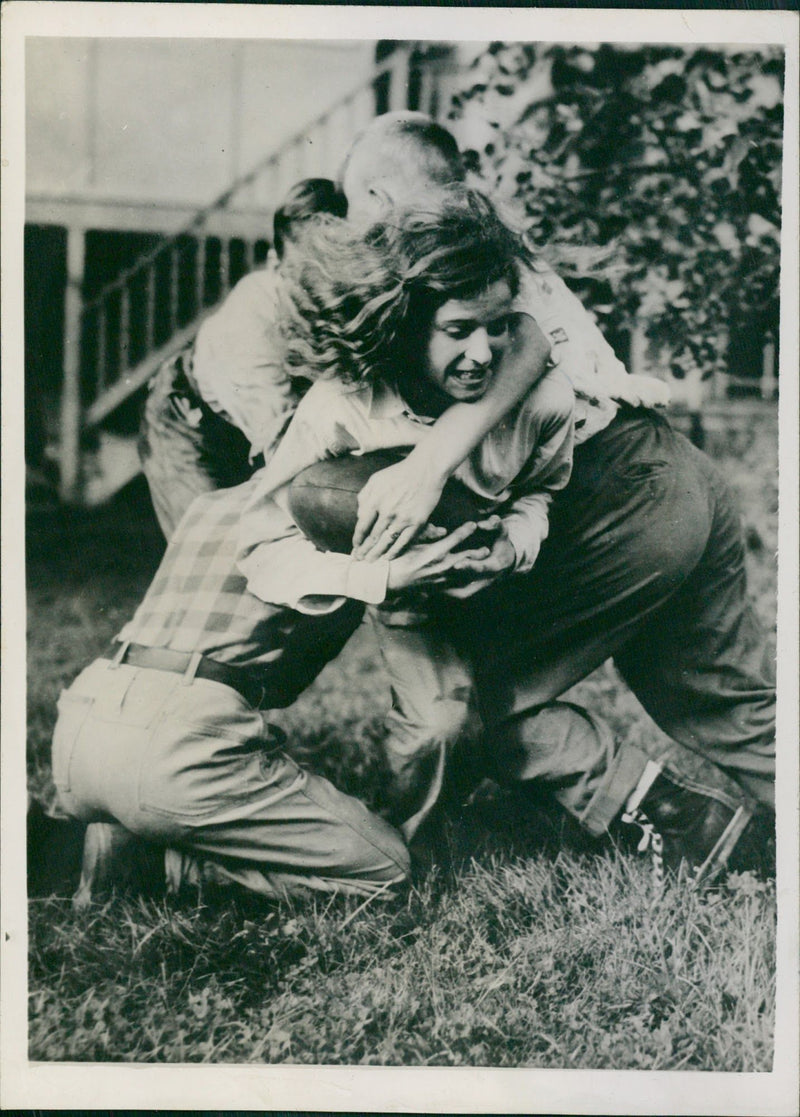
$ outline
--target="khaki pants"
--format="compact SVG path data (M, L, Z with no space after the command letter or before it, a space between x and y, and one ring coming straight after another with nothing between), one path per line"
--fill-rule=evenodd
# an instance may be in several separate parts
M357 800L341 792L324 779L302 769L278 747L272 727L234 690L217 682L122 664L100 659L91 664L61 696L53 743L53 775L63 809L85 822L116 821L135 834L184 854L188 877L203 876L202 865L207 856L210 879L237 882L266 895L285 895L303 887L371 896L406 880L410 857L399 834Z

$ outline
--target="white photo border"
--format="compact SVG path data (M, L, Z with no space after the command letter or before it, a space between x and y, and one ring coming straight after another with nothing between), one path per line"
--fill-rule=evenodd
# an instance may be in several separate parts
M798 616L798 260L798 23L796 13L773 11L420 7L400 8L313 6L36 2L13 0L2 8L2 358L6 372L2 385L2 556L3 562L2 791L1 1062L3 1107L40 1108L139 1108L411 1112L783 1115L795 1111L798 1093ZM25 197L24 49L26 36L52 37L345 39L504 40L781 44L786 58L782 252L778 648L779 721L778 970L775 1060L773 1073L735 1074L691 1072L584 1071L222 1065L31 1064L27 1057L27 925L23 847L25 804L25 648L23 380L15 371L23 368L22 262Z

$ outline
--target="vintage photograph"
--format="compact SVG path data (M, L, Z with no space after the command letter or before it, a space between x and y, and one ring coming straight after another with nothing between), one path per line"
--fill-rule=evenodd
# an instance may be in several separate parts
M746 40L719 15L715 38L589 35L453 34L418 37L348 34L234 34L30 33L24 37L24 228L19 350L24 362L24 551L26 722L27 1059L32 1063L704 1072L775 1072L781 904L794 895L797 720L776 720L779 535L779 402L787 375L781 280L786 141L786 34ZM784 795L776 819L776 753Z

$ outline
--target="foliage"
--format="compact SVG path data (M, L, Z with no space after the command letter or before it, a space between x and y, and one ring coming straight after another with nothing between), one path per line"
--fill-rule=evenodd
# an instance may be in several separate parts
M780 49L691 48L665 45L555 45L494 43L476 58L451 113L460 135L469 136L471 125L481 121L483 134L469 155L472 165L503 195L522 203L537 245L603 246L613 254L614 267L599 268L587 298L612 338L644 319L652 343L669 348L678 377L696 363L706 375L723 366L730 325L776 327L778 298L783 59Z

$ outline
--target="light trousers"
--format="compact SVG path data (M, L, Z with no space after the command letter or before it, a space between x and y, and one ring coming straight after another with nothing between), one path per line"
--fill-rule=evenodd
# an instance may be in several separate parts
M101 660L93 662L61 696L53 743L53 776L63 810L85 822L116 821L136 835L170 847L172 866L181 854L186 878L237 882L264 895L288 895L302 888L376 895L407 879L410 858L400 834L354 798L339 791L328 781L299 767L280 747L280 741L262 712L253 708L233 689L218 682Z

